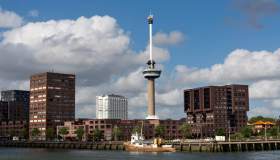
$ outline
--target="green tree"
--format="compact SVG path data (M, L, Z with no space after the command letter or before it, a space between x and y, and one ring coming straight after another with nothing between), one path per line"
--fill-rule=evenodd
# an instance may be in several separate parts
M215 135L218 136L225 136L225 129L224 128L220 128L216 130Z
M179 130L182 134L185 139L190 137L191 135L191 126L188 124L182 124L179 128Z
M115 141L119 140L119 139L122 134L122 132L120 128L116 126L114 126L112 136L113 136Z
M103 134L102 133L99 129L95 129L93 132L93 140L95 141L99 141L103 138Z
M79 127L75 132L75 134L76 134L78 139L81 141L83 137L85 132L83 127Z
M47 128L46 132L46 136L47 140L52 140L55 136L55 132L53 128Z
M246 138L250 138L251 137L253 132L251 127L250 126L246 126L242 128L241 131L242 136Z
M9 135L10 137L14 137L16 134L15 129L10 129L9 131Z
M59 129L59 135L63 135L62 136L65 141L65 135L69 134L68 133L68 128L64 127L63 127Z
M25 138L23 139L28 139L29 132L28 128L23 128L20 133L20 137Z
M272 136L277 136L278 132L278 127L276 126L274 126L268 130L269 135Z
M138 125L134 127L132 131L132 133L137 133L135 132L140 133L141 131L141 126Z
M163 137L165 133L165 127L161 125L157 125L159 126L156 126L155 131L155 136L158 137Z
M259 132L254 134L257 136L264 136L265 134L265 132L266 131L262 130Z
M231 135L231 139L240 140L243 138L242 134L239 132L237 132Z
M31 131L31 136L36 139L37 139L40 133L41 133L39 129L37 128L33 128Z

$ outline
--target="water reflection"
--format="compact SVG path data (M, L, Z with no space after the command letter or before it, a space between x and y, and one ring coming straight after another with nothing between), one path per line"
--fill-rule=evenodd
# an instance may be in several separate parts
M192 160L280 160L280 151L253 152L228 153L190 153L186 152L164 153L146 153L118 151L103 151L81 150L74 150L52 149L45 149L23 148L0 148L0 160L8 160L6 159L13 160L105 160L109 159L120 160L140 160L144 159L153 160L183 160L187 159Z

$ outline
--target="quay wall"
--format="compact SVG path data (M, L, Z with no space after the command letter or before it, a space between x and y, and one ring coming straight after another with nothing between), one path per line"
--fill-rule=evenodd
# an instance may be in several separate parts
M6 141L0 142L0 147L9 147L36 148L41 148L60 149L80 149L99 150L124 150L124 147L123 142L80 142L24 142Z
M176 149L177 151L194 152L238 152L257 151L261 151L276 150L280 150L280 141L276 140L278 141L258 141L238 142L214 142L194 143L182 143L172 144Z
M260 141L238 142L220 142L188 143L172 143L171 145L176 148L176 151L189 152L238 152L257 151L280 150L280 140L276 141ZM35 148L42 148L65 149L78 149L101 150L125 150L123 143L122 141L116 142L106 142L108 141L102 142L26 142L6 141L0 141L0 147L12 147Z

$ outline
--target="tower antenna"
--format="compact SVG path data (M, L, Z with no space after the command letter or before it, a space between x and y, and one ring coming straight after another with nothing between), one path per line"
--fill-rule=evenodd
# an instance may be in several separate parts
M151 63L153 59L153 57L152 50L153 52L152 47L153 47L152 44L152 30L153 20L153 16L154 15L150 14L147 19L148 19L149 29L149 45L150 59Z

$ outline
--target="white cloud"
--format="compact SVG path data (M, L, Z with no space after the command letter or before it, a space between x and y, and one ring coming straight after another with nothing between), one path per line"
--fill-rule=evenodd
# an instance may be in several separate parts
M81 106L78 106L80 107L75 109L79 111L77 112L76 113L76 117L74 118L91 118L95 117L96 114L95 105L85 105Z
M117 90L123 92L136 92L143 91L143 90L145 87L145 80L143 76L142 72L144 69L145 68L141 67L140 68L133 72L129 73L129 75L121 77L115 82L114 87Z
M146 112L147 103L147 99L146 95L147 96L145 92L139 92L141 93L137 94L133 97L129 99L128 103L130 108L138 108L143 107L143 112L146 113L145 110Z
M247 81L248 82L252 81L279 78L280 72L280 49L275 51L276 52L262 51L251 52L243 49L236 49L228 55L223 64L215 64L208 68L196 69L198 68L190 68L186 66L178 65L176 68L177 75L177 79L181 82L188 83L209 83L213 84L220 83L232 83L243 82Z
M53 69L59 72L73 73L74 72L83 78L83 84L93 83L97 84L103 81L108 81L113 74L117 74L122 72L122 69L128 66L133 69L139 65L137 61L128 61L131 59L136 59L138 55L129 51L129 44L130 40L127 34L119 27L114 18L107 16L102 17L98 16L96 16L89 18L81 17L76 20L64 20L29 23L21 27L13 29L3 33L3 40L0 47L2 46L9 49L2 55L14 49L13 53L7 54L3 60L3 66L13 60L13 58L19 55L18 51L21 50L21 59L27 59L26 60L19 69L31 67L28 73L47 71ZM91 75L99 75L92 78L87 78ZM24 64L29 64L28 66L24 66ZM12 57L8 60L6 59Z
M159 105L174 106L183 108L182 101L183 103L183 93L182 91L178 89L173 89L175 90L171 90L164 93L158 94L156 96L157 101Z
M251 85L249 90L250 92L250 97L256 99L269 99L280 98L280 80L261 80L263 81L258 81L254 83Z
M166 49L155 46L153 46L153 58L156 62L157 63L158 63L169 60L170 56L169 51ZM146 49L139 54L137 59L139 63L142 63L147 61L149 56L149 46L147 46Z
M153 41L155 44L156 45L173 45L181 43L183 40L184 42L185 37L183 33L179 31L171 31L169 34L161 32L157 32L153 37Z
M4 10L0 7L0 28L12 28L21 26L23 23L23 18L15 13L15 12Z
M29 16L34 17L38 17L39 15L39 11L37 10L30 10L28 13Z
M79 104L95 104L95 99L98 94L103 94L98 92L101 92L99 88L98 87L88 86L79 86L78 88L77 86L76 93L76 103Z
M29 90L29 80L19 80L9 81L0 79L0 91L3 90L12 90L16 88L16 89L23 90Z
M279 111L280 107L280 99L276 99L271 101L273 102L271 103L273 108L278 109Z
M108 58L115 58L112 56L117 56L125 53L128 48L129 41L129 37L124 33L122 29L117 26L116 20L108 16L101 17L99 16L95 16L90 18L81 17L76 20L62 20L56 21L52 20L45 22L28 23L27 25L4 33L3 36L4 38L3 43L22 44L27 46L35 50L36 54L35 58L42 63L61 64L81 64L82 62L88 64L97 64L104 63L111 60Z

